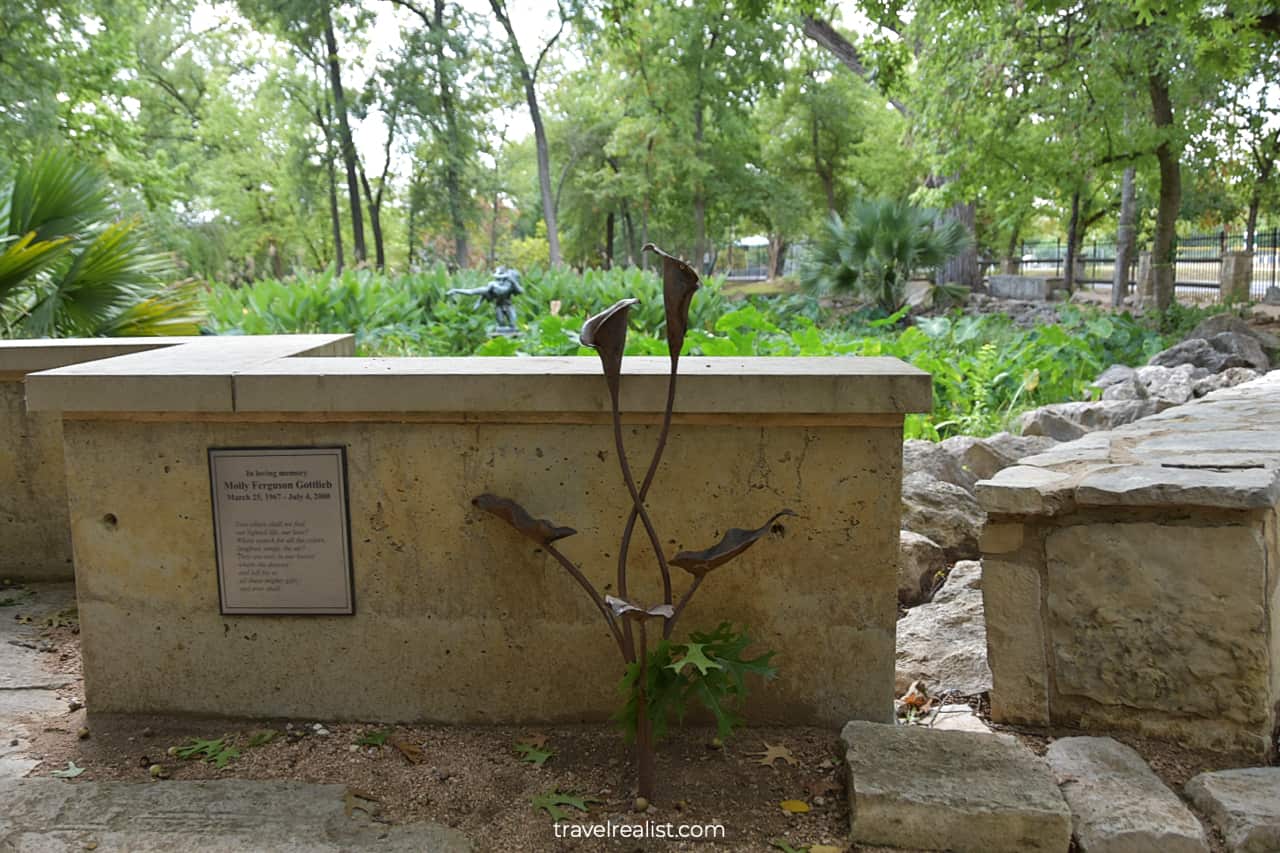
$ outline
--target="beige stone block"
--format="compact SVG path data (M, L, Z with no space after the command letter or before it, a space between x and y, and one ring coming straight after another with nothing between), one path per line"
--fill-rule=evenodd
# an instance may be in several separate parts
M583 593L547 554L468 502L481 491L504 494L580 533L558 544L597 585L612 593L621 528L629 508L608 426L550 424L279 423L74 421L65 424L70 513L77 552L87 699L94 710L484 723L600 719L614 711L622 665L602 621ZM759 648L777 652L778 680L755 688L747 713L754 720L837 724L852 718L891 720L901 432L895 428L742 426L676 426L648 503L667 552L711 545L731 526L754 526L785 505L799 514L744 555L710 576L684 616L678 635L728 620L749 626ZM351 617L220 616L218 606L206 452L208 447L339 445L347 446L357 613ZM632 546L631 596L652 603L662 594L648 541L639 531ZM657 434L653 426L626 427L632 465L642 471ZM690 581L676 569L677 595Z
M1267 603L1267 555L1261 525L1198 526L1145 523L1076 525L1051 532L1045 543L1048 583L1047 614L1057 688L1064 712L1156 733L1165 719L1172 730L1196 743L1198 729L1219 742L1222 733L1208 734L1214 724L1238 730L1244 738L1271 732L1275 697L1271 693L1270 637L1275 628Z
M28 413L23 401L24 387L22 381L0 381L0 576L11 579L44 580L66 580L73 576L72 558L63 470L61 421L55 416L44 413Z
M1000 722L1046 724L1050 721L1048 671L1045 655L1045 640L1041 596L1041 572L1038 566L1002 559L984 558L982 588L987 627L988 662L994 678L991 694L992 718Z
M980 541L980 548L984 555L989 554L994 555L1011 553L1022 547L1024 535L1024 528L1022 524L1016 523L988 523L984 526Z

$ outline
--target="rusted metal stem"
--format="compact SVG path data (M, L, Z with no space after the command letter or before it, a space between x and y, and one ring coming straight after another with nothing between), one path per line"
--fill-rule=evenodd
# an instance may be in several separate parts
M673 358L669 382L666 408L656 447L645 477L639 489L638 499L642 504L656 475L669 433L676 391L676 359ZM620 548L619 573L619 584L621 589L622 576L625 572L625 555L629 554L630 542L639 513L633 505L624 528ZM673 604L672 589L670 571L664 555L659 551L659 564L662 576L665 604Z
M618 628L615 618L599 593L573 562L553 545L547 544L543 546L582 587L592 599L603 616L626 662L634 662L634 658L628 656L628 652L623 635Z
M669 570L660 540L640 496L627 459L621 424L619 395L615 387L610 388L615 447L624 481L633 500L633 512L637 514L645 528L663 575L667 590L667 597L663 603L670 603ZM620 597L626 599L628 595L626 581L627 549L623 549L619 555L618 585ZM630 641L630 630L625 630L625 636ZM634 654L633 644L628 642L629 649Z
M647 706L647 640L645 622L639 620L640 646L639 669L637 692L637 735L636 739L638 779L637 795L653 801L656 788L656 762L651 723Z
M706 575L698 575L675 607L673 615L665 621L663 637L669 639L674 630L676 624L685 607L698 589Z

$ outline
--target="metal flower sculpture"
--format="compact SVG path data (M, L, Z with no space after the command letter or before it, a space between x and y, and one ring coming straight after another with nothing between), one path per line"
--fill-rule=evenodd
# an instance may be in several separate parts
M729 529L718 544L701 551L683 551L668 560L644 502L655 478L670 430L676 392L679 359L688 327L688 317L692 298L701 285L698 274L686 263L648 243L644 248L662 257L667 341L671 364L665 408L655 450L643 480L637 485L627 459L621 426L620 387L629 313L638 300L625 298L587 320L579 336L582 344L598 351L610 397L616 454L632 505L622 536L617 565L617 596L603 596L555 543L578 532L534 516L509 498L483 494L473 499L473 505L507 522L519 533L537 543L559 563L589 595L604 618L626 664L640 667L636 690L637 717L636 734L639 796L652 800L657 779L652 722L647 707L645 668L649 657L647 623L661 619L662 639L670 638L683 611L710 571L740 555L771 530L779 518L796 514L784 508L757 529ZM663 586L663 602L647 608L629 598L627 572L631 538L638 520L642 525L656 555ZM685 570L693 580L677 601L673 596L671 565Z

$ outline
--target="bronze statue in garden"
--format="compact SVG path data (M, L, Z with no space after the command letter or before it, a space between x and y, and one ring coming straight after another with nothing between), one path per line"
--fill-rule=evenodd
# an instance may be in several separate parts
M504 267L499 267L488 284L482 287L472 288L452 288L447 291L446 296L463 295L471 295L480 297L476 304L477 309L482 302L491 302L495 305L496 323L493 332L500 335L509 335L517 333L516 320L513 298L523 292L518 271Z

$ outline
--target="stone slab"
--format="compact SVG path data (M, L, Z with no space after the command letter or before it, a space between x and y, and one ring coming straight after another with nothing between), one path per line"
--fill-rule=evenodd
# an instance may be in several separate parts
M1255 509L1273 507L1280 499L1280 468L1182 467L1173 464L1159 465L1136 465L1109 467L1085 474L1076 485L1074 496L1078 506L1195 506L1234 509Z
M896 726L854 721L841 731L848 765L852 840L856 843L964 853L1067 853L1071 836L1071 819L1067 806L1045 763L1016 741L996 735L955 731L939 731L917 726Z
M1104 737L1071 737L1057 740L1050 745L1046 758L1072 812L1075 839L1081 853L1209 853L1209 847L1199 821L1182 802L1155 774L1137 752L1113 739Z
M994 514L1054 514L1069 505L1071 477L1067 474L1042 468L1023 465L1016 465L1000 470L993 479L977 482L975 493L985 511Z
M350 356L354 347L352 335L209 336L171 347L159 348L32 373L25 380L28 411L86 412L119 411L142 412L169 411L198 412L227 412L235 410L234 376L241 370L296 356Z
M1205 813L1222 834L1229 853L1274 853L1280 849L1280 767L1256 767L1204 773L1194 777L1186 785L1185 792L1194 805Z
M998 274L987 277L991 296L1006 299L1010 299L1034 301L1047 301L1050 297L1052 283L1050 279L1034 276L1028 276L1008 274Z
M6 808L0 815L0 849L17 853L69 853L87 850L159 853L180 849L194 853L255 853L266 849L278 853L337 853L341 851L374 850L401 853L460 853L473 849L467 838L458 831L431 822L399 825L371 824L360 809L346 816L343 785L241 780L173 781L160 783L88 782L71 783L50 779L0 780L0 801Z
M140 337L134 338L80 339L38 339L6 340L0 343L0 374L23 374L172 346L199 340L194 337Z
M610 401L595 357L504 358L284 359L239 372L235 381L237 411L432 412L608 412ZM676 413L747 413L892 414L930 410L931 384L928 374L893 358L684 358L682 363L675 409ZM656 357L633 357L623 361L622 410L629 413L660 413L665 405L669 359Z

